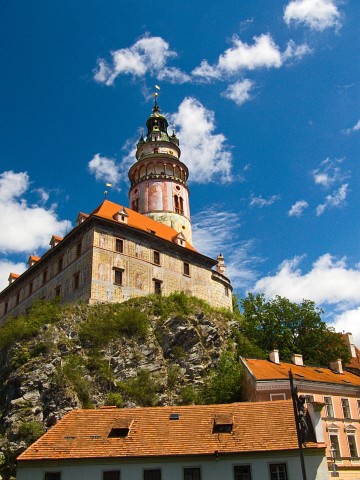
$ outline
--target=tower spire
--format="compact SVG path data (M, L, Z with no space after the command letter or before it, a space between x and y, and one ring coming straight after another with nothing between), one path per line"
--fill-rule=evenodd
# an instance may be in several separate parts
M157 221L172 227L178 232L185 236L186 240L191 243L192 237L190 218L189 193L187 182L188 176L188 167L180 161L181 151L179 147L179 141L173 128L172 134L168 135L168 122L166 118L161 112L158 102L158 93L155 92L152 113L146 121L147 133L141 136L137 144L136 156L137 162L129 169L129 177L131 184L129 195L130 204L131 208ZM158 91L161 87L155 86Z

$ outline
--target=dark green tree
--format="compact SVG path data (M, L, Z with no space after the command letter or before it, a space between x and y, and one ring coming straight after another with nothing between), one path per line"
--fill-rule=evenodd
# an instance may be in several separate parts
M246 337L265 351L270 351L275 348L279 349L281 358L289 360L293 353L301 353L306 362L321 365L326 365L332 360L339 358L346 362L349 360L349 355L341 334L337 333L321 319L322 309L318 308L313 301L304 300L300 303L292 302L283 297L277 296L273 299L266 300L264 294L257 294L249 293L247 297L240 300L243 316L242 331Z

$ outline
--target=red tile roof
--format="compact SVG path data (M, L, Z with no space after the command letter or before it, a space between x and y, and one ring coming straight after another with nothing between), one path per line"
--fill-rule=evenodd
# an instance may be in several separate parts
M265 380L274 380L289 379L289 371L291 368L294 379L347 385L351 384L356 386L360 386L360 377L350 372L345 372L340 374L328 368L309 366L298 366L292 363L279 362L281 364L276 364L268 360L244 358L243 360L258 381Z
M187 455L202 455L213 454L217 451L222 454L228 453L294 450L298 448L292 403L288 400L271 402L237 403L226 405L199 405L125 409L107 408L95 410L74 410L65 417L18 457L18 461L93 458L145 457ZM233 419L232 433L213 433L214 420L223 418ZM123 428L129 426L129 434L124 438L108 438L112 428ZM307 448L323 448L323 444L308 442ZM170 414L179 414L179 419L170 420Z
M177 236L179 232L172 228L159 222L152 220L151 218L115 203L111 202L108 200L104 200L104 202L88 216L95 216L116 222L114 221L114 215L124 208L128 215L127 222L129 226L149 233L154 232L157 237L164 239L173 243L173 238ZM193 251L196 251L192 245L188 242L186 242L185 247Z

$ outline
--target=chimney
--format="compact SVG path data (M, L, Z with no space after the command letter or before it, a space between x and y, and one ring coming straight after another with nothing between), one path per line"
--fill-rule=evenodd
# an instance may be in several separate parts
M273 349L269 354L269 360L274 363L276 364L280 364L279 355L279 350L275 349Z
M341 359L337 359L331 362L330 363L330 369L336 372L336 373L343 374L342 363Z
M220 253L217 258L217 260L216 271L221 274L225 276L226 276L226 267L223 255Z
M354 345L353 337L352 333L348 333L350 332L344 334L345 343L352 358L356 358L355 343Z
M291 359L294 365L300 366L304 366L303 359L303 358L302 354L293 354L291 357Z

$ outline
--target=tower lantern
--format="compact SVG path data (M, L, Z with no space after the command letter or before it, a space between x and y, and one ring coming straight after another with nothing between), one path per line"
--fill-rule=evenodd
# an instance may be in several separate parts
M181 151L179 147L179 142L174 130L170 136L167 131L168 122L165 116L161 114L160 108L157 102L157 94L155 94L154 108L146 123L147 131L146 135L142 134L137 144L136 157L136 162L129 170L130 187L129 194L130 205L131 209L169 226L182 233L188 242L192 242L189 201L189 192L187 182L189 172L185 164L180 161Z

